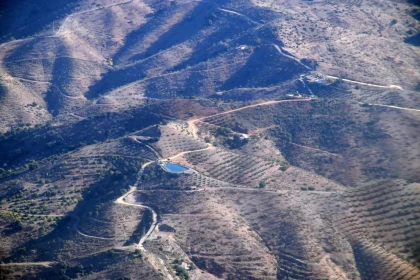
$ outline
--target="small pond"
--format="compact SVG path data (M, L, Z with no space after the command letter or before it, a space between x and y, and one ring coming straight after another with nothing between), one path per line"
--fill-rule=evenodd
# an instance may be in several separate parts
M167 163L163 165L163 169L168 172L177 173L181 173L185 172L189 170L189 168L183 166L175 163Z

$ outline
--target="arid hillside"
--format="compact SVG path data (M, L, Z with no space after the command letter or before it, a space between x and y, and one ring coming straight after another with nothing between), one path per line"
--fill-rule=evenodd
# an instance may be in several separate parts
M294 279L402 280L420 279L420 43L420 8L414 1L368 0L224 0L194 1L119 0L29 1L5 1L0 8L0 279L150 279L193 280Z

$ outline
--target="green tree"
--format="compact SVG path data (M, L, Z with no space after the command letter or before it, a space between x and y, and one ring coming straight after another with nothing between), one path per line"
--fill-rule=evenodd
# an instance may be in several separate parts
M217 130L217 134L223 136L227 136L233 131L229 128L223 127L219 127Z

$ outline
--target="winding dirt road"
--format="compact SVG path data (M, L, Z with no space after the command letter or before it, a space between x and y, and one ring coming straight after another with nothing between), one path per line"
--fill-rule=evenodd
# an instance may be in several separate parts
M126 138L130 139L135 142L145 146L146 147L152 151L158 159L162 158L160 154L152 147L151 146L144 143L140 141L134 136L129 136ZM151 162L146 165L145 166L149 165Z
M130 191L116 200L115 203L120 204L122 204L128 206L137 207L150 210L152 213L153 222L149 229L141 238L139 242L136 246L136 248L141 249L143 249L143 244L150 235L151 235L155 228L157 224L157 215L155 211L151 208L147 206L139 204L129 203L124 200L128 195L136 191L136 187L134 186L130 188Z
M147 232L141 238L139 242L136 246L136 248L141 249L143 249L143 244L147 238L151 235L155 228L157 224L157 215L155 211L150 207L144 205L131 203L126 202L125 199L127 196L135 192L137 183L136 184L136 185L131 187L129 191L120 197L115 201L115 203L124 205L128 206L137 207L141 208L146 209L152 212L152 218L153 220L152 224ZM141 170L141 174L145 168L149 165L155 161L149 161L142 165ZM140 173L139 178L142 177Z

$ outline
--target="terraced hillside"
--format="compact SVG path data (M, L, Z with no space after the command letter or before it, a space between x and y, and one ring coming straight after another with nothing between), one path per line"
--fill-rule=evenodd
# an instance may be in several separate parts
M265 134L270 134L277 146L291 163L337 180L346 185L354 185L377 178L400 176L407 179L414 179L417 175L419 155L418 142L407 142L402 139L416 138L416 129L419 116L419 112L398 112L384 108L362 105L349 102L319 100L307 102L287 102L257 107L204 119L203 121L219 127L226 127L238 132L252 132L262 128ZM391 117L398 118L398 125L393 124ZM410 160L410 165L406 167L403 160Z
M365 0L249 0L169 1L118 0L30 1L0 3L0 147L0 279L168 279L173 280L300 279L405 280L420 279L419 214L420 188L420 97L420 52L416 42L420 28L420 10L415 1ZM168 163L181 165L184 171L168 170Z
M418 222L416 216L418 216L418 184L410 184L398 182L380 182L372 186L367 190L355 190L349 193L346 198L351 210L352 216L340 221L340 225L343 226L348 233L355 237L363 237L368 238L379 244L388 251L404 259L411 259L414 265L419 263L417 245L419 236L417 235L418 229Z

